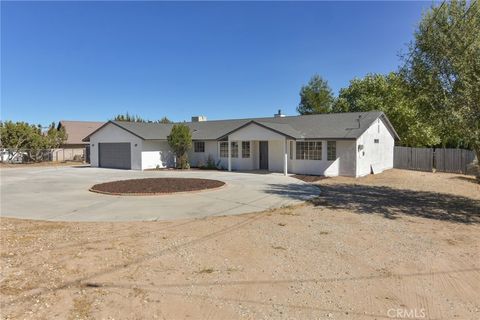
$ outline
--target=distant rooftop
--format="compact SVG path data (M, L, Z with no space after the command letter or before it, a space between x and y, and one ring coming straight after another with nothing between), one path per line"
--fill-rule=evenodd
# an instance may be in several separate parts
M73 121L61 120L56 128L59 129L62 127L65 128L66 132L68 136L65 144L85 144L82 140L84 137L90 134L102 126L105 122L80 121Z

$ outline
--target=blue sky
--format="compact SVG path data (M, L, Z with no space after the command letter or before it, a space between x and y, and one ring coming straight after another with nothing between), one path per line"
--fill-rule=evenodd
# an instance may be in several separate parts
M431 2L219 2L1 2L1 119L45 124L63 119L74 120L108 120L116 114L128 111L153 120L166 116L176 121L189 120L192 115L202 114L212 119L270 116L280 107L287 115L296 115L300 89L315 72L324 77L335 92L348 85L350 79L370 73L385 73L396 70L400 62L398 55L412 38L415 26Z

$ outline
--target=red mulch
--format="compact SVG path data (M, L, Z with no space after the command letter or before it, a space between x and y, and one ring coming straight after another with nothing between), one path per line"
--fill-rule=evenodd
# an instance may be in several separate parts
M312 183L318 181L326 179L328 179L329 178L324 176L306 175L297 175L299 174L291 176L293 177L308 183Z
M120 194L153 194L170 193L192 191L196 191L208 189L218 188L224 185L224 182L216 180L191 178L147 178L143 179L135 179L109 182L95 185L90 190L103 193Z

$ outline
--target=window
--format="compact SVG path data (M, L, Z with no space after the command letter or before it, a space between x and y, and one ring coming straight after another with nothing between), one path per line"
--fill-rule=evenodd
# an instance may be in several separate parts
M220 142L220 157L223 158L228 158L228 142L226 141L222 141L224 142ZM238 142L233 142L232 140L231 145L231 157L234 158L238 158Z
M322 142L320 141L310 141L308 142L297 142L296 145L296 159L301 160L321 160L322 158Z
M290 159L293 160L293 145L294 147L293 141L290 141L290 149L289 151Z
M242 158L250 158L250 141L242 141Z
M327 144L327 159L328 161L332 161L336 160L336 141L328 141Z
M238 158L238 142L237 142L232 141L231 144L231 157L234 158Z
M225 158L229 157L228 156L228 142L220 142L220 157Z
M205 152L205 142L201 141L194 141L194 152L198 153L202 153Z
M378 144L379 143L379 139L374 139L374 143Z

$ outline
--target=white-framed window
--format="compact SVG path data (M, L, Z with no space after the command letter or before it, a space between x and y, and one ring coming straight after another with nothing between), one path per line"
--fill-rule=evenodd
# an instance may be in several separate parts
M220 157L225 158L229 157L228 156L228 142L226 141L222 141L219 146L220 152Z
M374 143L378 144L379 143L379 139L374 139Z
M289 154L290 160L293 160L293 152L294 142L292 141L290 141L289 148L290 146Z
M197 153L204 153L205 151L205 142L203 141L194 141L194 152Z
M238 142L236 141L232 141L231 144L231 157L234 158L238 158Z
M296 142L296 159L299 160L322 160L322 141L300 141Z
M242 141L242 158L250 158L250 141Z
M228 158L228 142L226 141L221 141L220 144L219 148L220 150L220 157L223 158ZM238 158L238 142L234 141L232 141L231 144L231 157L234 158Z
M336 160L336 141L327 141L327 159L328 161L332 161Z

